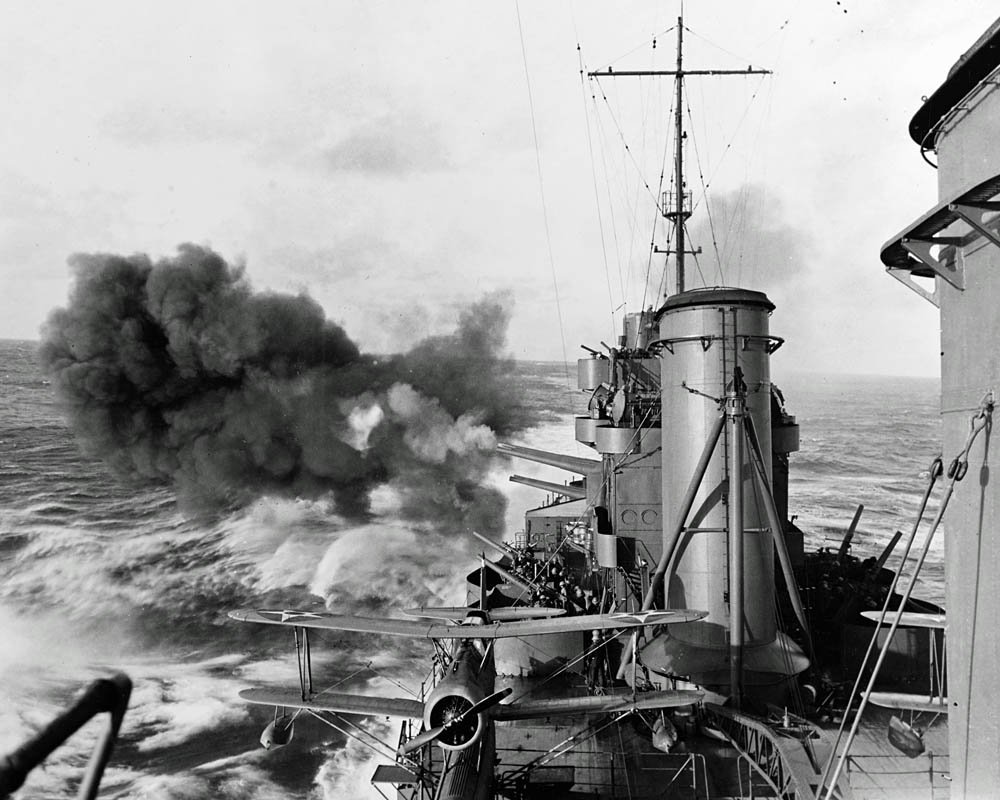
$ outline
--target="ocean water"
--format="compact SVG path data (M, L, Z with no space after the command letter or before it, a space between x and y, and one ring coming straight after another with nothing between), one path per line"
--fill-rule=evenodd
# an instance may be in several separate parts
M304 718L290 747L267 754L256 742L271 714L239 703L236 692L251 685L294 685L297 679L290 632L231 622L225 612L244 606L304 607L319 604L345 612L386 613L418 603L460 603L463 575L475 566L475 544L398 514L391 493L374 492L373 513L362 522L340 515L333 499L260 498L235 510L182 510L172 488L129 484L113 476L104 463L81 452L38 363L36 343L0 341L0 520L0 751L10 751L53 715L86 683L113 670L125 670L134 682L132 701L102 791L102 797L171 798L369 797L368 781L379 757L343 734ZM858 503L866 505L853 546L858 555L877 554L896 529L908 531L925 484L922 474L939 450L938 383L929 379L777 375L788 406L801 425L801 451L793 456L790 507L808 536L807 547L838 546ZM314 673L321 688L349 678L357 691L400 694L387 678L416 687L429 663L424 645L349 633L314 640ZM514 365L509 389L537 412L534 425L515 440L582 456L588 452L573 441L572 415L584 399L562 365L528 362ZM22 796L72 797L97 732L93 722L31 775ZM496 461L485 480L507 496L506 528L517 529L524 508L541 502L538 491L506 482L513 470L546 478L546 469ZM940 538L917 594L940 602L943 594ZM395 726L375 722L369 729L394 744Z

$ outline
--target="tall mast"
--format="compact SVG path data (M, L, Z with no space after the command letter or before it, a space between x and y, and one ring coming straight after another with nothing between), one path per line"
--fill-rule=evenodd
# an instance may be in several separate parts
M676 255L676 291L681 294L685 289L685 257L688 253L701 252L687 250L685 239L685 222L692 212L686 207L685 198L683 168L683 144L685 136L683 128L683 85L685 76L707 76L771 74L770 70L756 69L751 66L744 70L685 70L683 66L683 16L679 16L677 22L677 45L676 66L674 70L627 71L615 71L609 66L606 71L588 72L588 77L636 77L673 76L675 80L675 105L674 122L675 144L675 195L672 207L666 201L661 208L662 215L672 221L675 249L657 250L657 252Z
M682 112L683 88L683 18L679 15L677 25L677 48L675 81L676 95L675 122L675 203L674 219L676 250L676 279L677 293L682 293L685 288L684 274L685 266L685 224L686 218L684 202L683 153L683 116Z

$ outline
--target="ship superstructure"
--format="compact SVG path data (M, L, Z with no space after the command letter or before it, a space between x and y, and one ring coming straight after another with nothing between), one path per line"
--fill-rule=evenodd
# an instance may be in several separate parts
M942 85L928 98L910 122L909 131L925 159L937 166L939 203L883 245L881 256L888 272L940 309L943 443L945 453L966 452L967 478L957 485L947 516L946 571L949 741L952 797L982 798L995 796L1000 782L1000 720L991 701L1000 649L995 620L1000 610L998 579L1000 547L994 534L1000 519L1000 496L990 470L992 411L1000 381L1000 364L995 353L1000 327L997 305L1000 294L1000 216L1000 155L994 145L1000 125L1000 19L954 65ZM968 445L978 418L986 430Z
M673 231L668 238L676 289L652 306L624 316L620 337L577 361L577 386L586 398L586 411L575 418L575 441L593 450L591 458L502 443L500 453L566 471L565 483L512 474L511 480L546 491L549 499L525 513L524 528L501 543L476 534L486 548L467 578L468 605L457 609L415 609L416 616L449 620L449 624L339 617L325 612L243 611L239 619L290 625L295 631L302 681L298 694L250 690L244 698L332 720L344 712L405 717L392 762L380 767L372 783L392 786L400 798L711 797L855 798L947 796L957 762L963 771L960 796L973 796L998 775L967 732L992 712L973 703L990 677L955 678L955 663L972 667L997 655L987 623L997 593L982 573L984 532L993 513L986 446L993 377L964 380L977 366L964 354L946 378L947 449L959 451L945 478L939 461L931 466L924 500L907 539L897 534L878 557L861 561L849 553L860 507L838 551L807 552L803 533L789 517L788 458L799 449L799 429L771 375L770 359L784 341L771 332L772 302L764 293L734 286L687 287L685 272L690 197L684 178L682 102L685 78L692 75L757 74L766 70L689 70L683 62L683 19L678 19L676 69L657 72L599 71L601 77L665 76L675 80L674 189L657 202ZM938 294L916 287L933 301L950 292L959 318L994 296L987 281L978 300L969 300L970 257L1000 244L995 226L1000 178L994 177L961 191L885 249L882 260L905 277L937 274ZM432 676L418 700L335 695L312 690L307 632L314 627L420 637L435 642ZM946 677L943 610L912 597L931 534L919 552L912 548L938 478L947 483L932 533L970 464L979 464L980 493L959 492L970 542L949 570L949 593L969 615L955 642L950 628ZM994 86L997 31L984 40L993 68L976 51L949 82ZM964 154L963 119L951 106L927 126L943 149L950 135ZM913 550L917 571L900 577L884 567L901 540L904 565ZM957 322L944 337L957 354L972 332ZM970 94L989 119L993 88ZM949 766L947 712L952 712L951 742L965 754ZM959 221L969 228L958 238L941 232ZM996 722L983 726L995 750ZM977 351L988 361L988 334ZM956 709L966 734L955 733ZM977 580L951 589L969 574Z

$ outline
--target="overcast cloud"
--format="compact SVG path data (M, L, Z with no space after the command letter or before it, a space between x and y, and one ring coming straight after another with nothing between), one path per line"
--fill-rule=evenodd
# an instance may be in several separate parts
M173 3L154 7L121 2L0 5L0 89L8 112L0 137L0 337L35 338L48 310L65 302L70 273L65 261L72 252L171 254L180 242L200 242L245 265L258 287L309 292L332 319L348 323L365 349L388 349L405 330L421 327L420 335L449 328L456 310L489 291L509 291L514 303L508 343L516 358L575 359L579 344L609 340L623 311L658 302L644 286L657 286L663 257L650 257L650 243L666 245L648 213L662 167L671 91L669 82L603 80L581 91L577 41L587 67L671 68L677 8L657 2L520 3L534 117L529 102L514 4L420 3ZM937 374L937 310L884 275L877 256L883 241L936 202L936 178L905 133L908 120L957 58L996 17L996 6L985 0L960 0L945 14L933 3L740 2L711 0L688 6L687 65L773 68L773 78L690 81L689 189L711 184L725 281L742 279L770 293L778 305L771 327L809 353L821 370ZM692 222L708 284L720 281L702 204ZM539 190L533 127L537 134L548 227Z

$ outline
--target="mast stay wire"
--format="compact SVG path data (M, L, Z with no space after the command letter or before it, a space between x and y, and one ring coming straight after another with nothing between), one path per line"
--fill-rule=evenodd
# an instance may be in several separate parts
M771 116L773 106L775 81L769 81L763 105L763 112L760 116L757 132L752 147L754 153L758 152L758 143L765 139L764 132L767 122ZM762 167L760 184L761 189L758 195L759 212L762 219L765 209L769 207L768 198L770 190L767 178L767 172L771 159L764 156L761 160ZM752 278L756 278L756 271L761 267L760 263L751 265L753 271ZM756 226L758 238L762 235L760 226Z
M519 0L515 0L515 9L524 68L535 154L536 168L542 207L544 226L546 237L548 257L552 279L563 358L564 373L567 385L571 385L568 363L565 335L565 330L559 294L558 282L554 258L544 189L544 185L539 144L529 70L520 12L519 7Z
M607 199L615 257L617 265L620 291L624 297L624 281L622 273L621 247L618 238L618 228L615 213L615 205L612 199L612 183L609 173L606 155L608 151L606 144L607 138L602 123L597 104L596 93L592 89L590 94L593 107L594 118L600 142L605 143L599 149L605 189L607 194Z
M757 87L746 105L729 141L723 151L712 173L706 186L710 187L723 163L731 150L733 144L749 113L749 111L756 99L767 75L762 75ZM692 207L692 211L696 211L701 200Z
M758 49L774 37L778 37L775 60L775 70L782 63L784 47L787 39L787 31L791 20L796 14L801 4L800 0L792 11L776 31L759 45ZM774 81L767 81L767 99L765 112L761 115L757 132L754 138L755 143L750 149L751 155L759 150L755 144L761 140L765 120L769 117L773 105ZM711 47L736 59L747 61L746 57L735 53L725 48L685 26L685 30ZM739 213L741 207L745 209L751 195L745 181L745 188L741 195L729 226L731 232L737 216L746 216ZM737 125L733 139L742 126L764 83L763 79L758 85L750 99L744 105L744 114ZM710 186L730 149L730 141L711 176L705 190ZM744 251L740 249L737 282L742 282L742 271ZM748 222L744 219L741 223L741 230L745 229ZM727 255L730 248L728 244L723 250L723 255ZM753 226L758 237L760 233L759 226ZM761 205L766 205L766 196L760 200ZM742 236L737 236L734 241L743 241ZM762 181L765 193L767 187L766 182ZM733 241L732 237L727 234L727 241ZM768 160L762 159L765 166ZM768 77L762 74L761 79Z
M597 173L590 127L590 123L584 78L585 73L581 47L578 40L576 49L578 57L582 101L594 192L595 202L601 245L601 249L609 300L612 331L612 338L617 328L615 321L615 304L614 300L607 254L607 246L604 229L603 216L601 212L600 199L597 181ZM621 283L621 272L619 264L619 280Z
M658 212L654 217L652 225L651 236L645 278L643 285L643 295L640 310L645 308L648 295L650 275L652 271L656 232L661 216ZM657 192L657 196L662 198L664 178L667 173L667 167L670 151L670 142L668 137L664 136L664 144ZM661 273L660 282L657 288L657 298L662 295L666 279L666 263ZM673 228L668 228L667 237L667 248L668 252ZM671 103L667 116L672 116L673 106L673 96L671 92ZM674 181L672 173L670 177L671 187Z
M700 156L697 144L697 137L692 135L691 139L694 150L699 179L701 183L712 243L717 263L717 270L719 274L721 283L725 286L725 276L721 257L719 251L713 216L708 198ZM694 129L694 121L689 102L685 102L690 128ZM700 264L695 253L695 261L701 274Z
M662 211L660 199L656 197L648 183L642 177L642 173L641 166L636 162L634 154L627 142L617 118L612 109L606 94L598 76L595 80L600 89L602 98L608 109L615 127L625 151L629 156L634 167L639 175L639 180L656 205L657 210Z
M755 157L760 151L760 143L764 133L765 124L770 114L773 98L773 81L769 81L763 111L758 118L758 125L750 143L748 157L744 159L745 171L742 190L739 197L735 211L741 221L740 235L733 241L740 242L747 241L747 229L752 229L752 241L757 247L752 249L740 248L737 261L739 278L743 280L744 266L750 255L755 253L757 257L749 262L750 275L755 276L759 266L760 246L764 233L764 224L751 224L751 219L757 220L761 223L765 223L764 211L767 207L766 194L768 190L766 180L761 180L759 192L753 191L750 182L750 166ZM758 160L766 167L768 159L762 158ZM755 206L751 210L751 202Z
M639 43L632 49L605 63L603 67L597 71L603 71L611 68L614 64L646 47L651 45L655 47L655 43L657 39L676 30L676 23L664 30L654 34L650 38Z
M825 800L831 800L840 775L847 760L861 720L884 660L916 583L934 536L940 525L954 491L956 483L964 478L968 467L969 454L978 435L991 424L994 405L992 392L988 390L970 421L970 430L964 446L953 460L947 472L948 482L934 518L926 534L922 548L909 577L906 588L898 603L898 610L887 633L863 693L843 750L838 760L836 749L831 750L817 793L817 797L826 789ZM890 601L888 597L883 606L872 641L876 641L879 630L886 620ZM940 468L936 464L931 467L928 495ZM915 537L925 508L922 504L920 513L911 533L911 538ZM836 758L836 766L827 784L828 771ZM863 674L859 672L852 695L860 684ZM902 562L897 574L901 573L906 562ZM869 652L874 649L870 643Z
M733 132L711 174L708 181L705 180L704 174L697 145L696 137L692 136L702 189L701 197L692 206L692 214L704 201L712 239L712 244L716 259L719 278L724 284L726 279L723 264L723 258L718 246L718 237L715 227L715 221L712 214L709 202L708 190L722 166L747 118L767 75L765 74L758 83L749 101L745 102L743 112ZM718 45L684 25L685 30L716 49L734 58L742 57ZM730 221L730 233L737 217L743 216L737 213L742 203L738 202ZM691 130L694 130L694 118L688 101L686 107ZM701 273L699 260L696 253L693 258ZM742 220L741 227L745 226L745 220ZM746 189L746 181L744 181L744 192ZM728 234L726 239L733 239ZM702 87L702 98L705 92ZM702 280L705 280L702 272ZM760 133L758 129L758 138Z
M660 278L657 290L657 297L665 297L667 290L667 268L665 262L664 267L660 274ZM672 227L668 227L666 238L666 248L669 252L670 247L673 242L673 234L674 232ZM671 179L670 186L674 185L673 179ZM651 250L651 257L653 247Z
M629 249L626 261L626 281L623 293L623 303L627 302L626 295L632 282L634 257L639 226L639 214L641 189L637 182L634 187L635 195L634 199L630 204L631 212L629 216L630 222L630 228ZM641 163L645 164L647 147L646 127L648 118L650 102L649 98L653 90L653 86L651 82L644 98L641 93L642 83L641 78L639 82L640 92L640 120L639 129L641 133L638 145ZM646 170L640 166L639 173L646 174ZM616 101L620 101L620 95L616 93Z
M659 81L649 81L644 104L642 110L640 129L642 133L641 140L641 151L644 164L647 159L647 129L651 109L655 107L654 98ZM647 256L647 264L643 284L643 302L640 306L640 311L645 305L646 286L651 266L651 252ZM650 53L650 70L655 66L655 38ZM655 233L656 221L656 215L654 215L652 224L653 232L650 237L651 241ZM637 195L635 207L639 208L639 199ZM657 139L655 134L651 137L654 144ZM643 82L640 77L639 86L641 87ZM657 196L662 197L661 193L657 190ZM631 270L628 275L631 279ZM662 185L662 173L660 182Z
M600 81L598 75L593 78L598 88L600 94L617 134L619 142L624 152L626 169L620 174L625 175L629 170L627 169L629 160L638 178L636 189L637 193L643 188L653 201L658 212L662 212L660 198L656 196L644 176L644 172L637 160L633 148L629 145L619 121L620 114L616 114L604 88ZM628 266L631 262L632 249L635 241L635 231L637 215L634 210L638 207L638 202L632 204L627 185L623 186L622 190L629 219L629 253L626 262L626 274L628 274ZM623 299L624 303L628 281L624 281L622 287Z
M698 273L701 278L703 286L707 287L708 283L706 279L699 260L697 251L690 251L689 255L692 255ZM687 232L687 227L686 223L682 222L684 226L685 232Z

